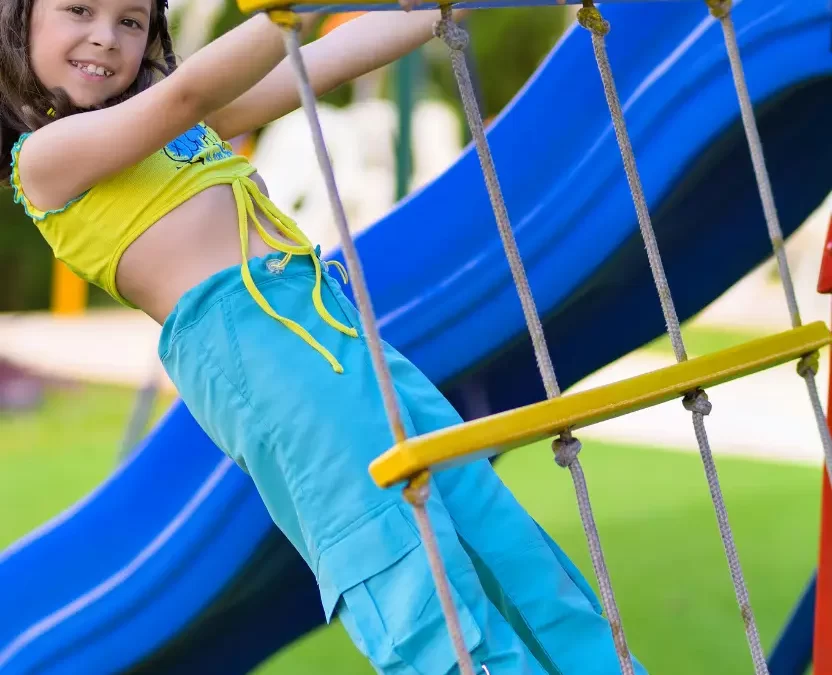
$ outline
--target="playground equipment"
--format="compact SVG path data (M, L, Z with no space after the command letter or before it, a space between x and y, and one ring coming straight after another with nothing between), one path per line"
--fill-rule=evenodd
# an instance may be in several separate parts
M572 434L576 428L679 396L691 416L756 674L769 673L703 420L712 410L704 388L724 381L730 374L747 375L785 360L799 358L797 372L805 380L829 470L832 476L832 439L827 428L815 379L818 368L818 348L832 341L825 324L803 328L785 253L783 237L731 15L732 0L706 0L711 14L721 25L768 231L786 296L793 329L786 333L689 362L672 298L606 48L610 26L591 0L584 0L577 20L591 35L594 52L667 329L679 365L572 397L562 398L541 321L511 225L466 62L467 33L453 21L451 4L443 4L434 33L447 44L493 209L549 401L529 408L513 410L408 440L360 260L348 226L318 118L314 93L305 69L298 36L300 22L293 10L305 4L303 0L283 5L273 0L239 0L240 9L250 12L264 10L284 29L286 48L297 75L299 90L327 187L395 446L369 468L380 488L405 483L404 498L412 505L462 675L475 674L426 506L430 487L430 472L464 458L469 461L485 452L500 452L547 437L554 437L552 447L557 465L570 469L606 616L609 620L622 674L635 673L591 508L588 486L578 457L582 445ZM416 3L402 2L409 10Z
M88 284L74 273L64 264L54 259L51 292L51 310L54 314L65 316L82 314L86 309L88 297Z
M180 403L105 484L81 503L0 554L0 595L11 612L0 611L0 673L134 672L159 674L189 672L247 673L267 655L324 621L313 577L272 524L249 481L213 447ZM562 389L660 334L665 327L655 297L602 87L593 72L592 45L580 27L570 30L513 103L490 126L488 136L530 282ZM642 173L642 179L680 321L699 311L771 254L719 26L696 1L642 5L608 4L603 12L613 27L607 44ZM540 403L546 398L494 222L473 146L443 176L408 198L356 241L383 335L436 381L468 420ZM734 13L784 231L787 237L829 193L828 160L832 147L827 105L832 93L829 8L825 0L778 2L738 2ZM568 90L576 105L562 98Z
M772 652L769 661L772 673L786 675L799 675L807 671L810 665L816 674L832 673L832 642L829 638L832 633L832 566L832 491L828 474L825 470L822 477L820 540L818 550L818 570L809 581ZM817 290L822 294L832 294L832 221L831 217L823 252ZM827 425L832 431L832 405L827 411ZM832 373L830 373L828 401L832 401Z

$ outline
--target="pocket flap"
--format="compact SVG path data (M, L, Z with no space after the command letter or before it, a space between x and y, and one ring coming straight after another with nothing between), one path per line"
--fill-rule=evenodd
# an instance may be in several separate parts
M386 509L374 515L325 549L320 553L317 569L317 577L327 623L329 623L341 595L347 590L390 567L419 545L420 541L415 529L401 511L401 507L396 503L391 503Z

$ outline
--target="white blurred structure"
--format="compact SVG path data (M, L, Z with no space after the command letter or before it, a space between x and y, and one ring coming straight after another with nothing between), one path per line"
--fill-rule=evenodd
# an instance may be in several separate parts
M398 113L392 101L369 98L341 109L320 103L318 110L339 190L346 212L351 231L355 235L383 216L395 203L396 143L398 132ZM309 238L326 252L339 246L337 231L303 111L298 110L269 125L260 137L252 160L267 185L271 199L282 210L297 221ZM438 101L423 101L414 106L412 131L413 169L412 189L420 187L440 174L458 157L461 149L461 136L459 122L452 108Z
M225 4L225 0L169 0L169 18L178 20L179 29L176 36L176 54L184 60L208 42L212 29L216 22L220 12Z

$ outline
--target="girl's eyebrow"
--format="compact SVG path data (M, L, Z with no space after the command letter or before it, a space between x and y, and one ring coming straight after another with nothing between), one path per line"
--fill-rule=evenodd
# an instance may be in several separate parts
M149 17L149 13L146 7L142 5L134 5L126 9L126 12L131 13L139 13Z

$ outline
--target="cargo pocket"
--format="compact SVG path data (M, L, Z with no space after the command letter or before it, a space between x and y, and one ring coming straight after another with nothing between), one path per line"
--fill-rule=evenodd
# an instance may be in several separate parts
M425 552L415 528L401 511L402 505L393 503L321 553L318 566L318 578L327 622L337 610L342 623L358 648L380 670L407 664L414 675L443 675L451 671L457 662ZM451 592L459 617L465 644L470 654L483 642L482 631L451 577ZM472 579L465 581L476 583L476 574L471 567Z

